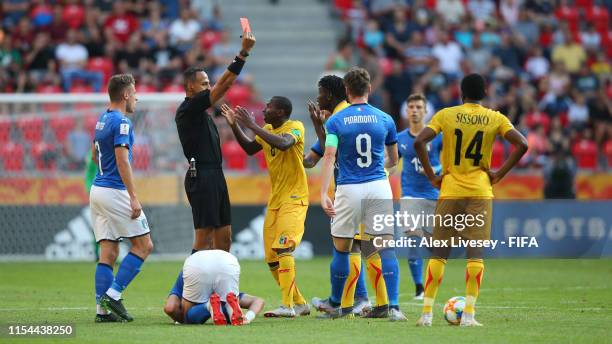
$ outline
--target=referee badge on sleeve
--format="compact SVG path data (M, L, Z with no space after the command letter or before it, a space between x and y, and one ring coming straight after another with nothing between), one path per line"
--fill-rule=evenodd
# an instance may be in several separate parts
M129 132L129 124L127 123L121 123L120 126L120 135L127 135Z

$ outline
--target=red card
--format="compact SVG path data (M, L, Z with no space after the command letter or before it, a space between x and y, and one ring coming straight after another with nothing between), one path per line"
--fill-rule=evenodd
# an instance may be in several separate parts
M251 30L249 22L247 18L243 17L241 17L240 20L243 32L251 32Z

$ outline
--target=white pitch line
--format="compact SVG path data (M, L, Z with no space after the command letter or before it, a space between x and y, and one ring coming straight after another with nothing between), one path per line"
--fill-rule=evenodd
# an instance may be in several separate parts
M482 305L478 305L477 308L490 309L520 309L541 310L539 309L552 310L587 311L603 311L609 309L597 307L573 308L554 307L534 306L502 306ZM422 303L410 302L403 302L402 305L418 306L422 306Z

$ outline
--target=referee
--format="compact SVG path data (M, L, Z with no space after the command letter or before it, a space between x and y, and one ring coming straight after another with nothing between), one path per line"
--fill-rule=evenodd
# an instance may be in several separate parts
M185 189L192 211L195 234L193 250L214 249L229 251L231 243L231 219L230 204L227 186L222 169L222 160L219 136L216 126L206 110L220 100L229 89L240 73L251 50L255 43L255 36L250 32L243 32L242 39L242 49L215 85L211 87L209 78L202 68L192 67L187 69L184 73L184 88L187 96L177 109L175 119L184 154L190 165L185 178Z

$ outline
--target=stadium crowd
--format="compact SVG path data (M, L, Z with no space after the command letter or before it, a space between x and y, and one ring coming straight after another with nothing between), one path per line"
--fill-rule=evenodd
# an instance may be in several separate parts
M372 103L383 108L396 119L399 129L406 126L401 120L402 106L408 94L423 91L428 97L430 115L440 108L459 104L458 80L468 72L480 72L490 81L486 106L501 110L528 137L530 148L520 167L542 167L552 160L552 152L561 152L579 167L592 170L612 167L612 76L610 60L612 51L609 17L612 1L590 0L563 0L559 2L546 0L333 0L329 7L346 29L336 51L330 55L325 70L342 73L355 64L365 67L373 77ZM4 0L0 6L0 92L19 93L103 92L111 74L130 72L137 78L137 92L183 92L181 71L188 65L203 65L213 79L222 72L237 48L223 27L220 8L211 0L110 1L105 0ZM19 171L30 166L40 169L80 170L88 149L79 149L87 140L93 121L51 117L47 122L23 118L16 123L0 119L0 156L4 170ZM248 161L223 121L217 117L228 168L239 170L264 168L263 159ZM226 96L228 103L258 110L264 107L248 75L242 77ZM137 163L137 170L173 166L149 161L157 148L138 147L146 154L144 160ZM497 142L492 163L502 162L508 148ZM0 103L0 114L8 112Z
M567 157L574 157L578 167L590 169L612 167L612 79L610 59L612 55L612 32L609 25L609 12L612 8L612 1L601 3L596 0L557 1L541 0L372 0L366 1L334 0L333 12L345 26L345 35L329 58L326 70L344 72L353 64L361 65L372 74L374 93L371 102L382 107L395 118L399 127L405 127L401 120L402 106L408 94L422 91L428 98L430 115L441 108L460 104L458 80L472 71L485 75L489 83L487 106L497 109L508 116L529 140L530 150L521 163L521 167L543 167L555 152L564 152ZM492 163L501 162L506 149L499 142Z
M205 68L213 81L222 73L238 49L237 42L232 42L221 21L221 12L216 1L204 0L116 1L104 0L5 0L0 5L0 93L76 93L105 92L108 79L114 73L132 73L137 80L136 89L139 94L153 92L184 92L182 84L182 72L187 66L198 65ZM95 114L80 119L61 115L72 107L49 104L34 108L16 109L0 103L0 114L17 113L49 113L51 117L35 118L0 118L0 160L5 171L40 170L81 170L88 152L95 123ZM244 74L226 96L226 101L252 109L263 108L249 76ZM162 158L158 159L157 147L147 147L140 145L138 149L136 169L143 170L161 167L173 168ZM223 121L219 121L222 139L230 141L234 137ZM230 167L246 168L245 157L239 156ZM96 112L90 107L79 103L78 109ZM228 142L229 152L233 150L233 142Z

